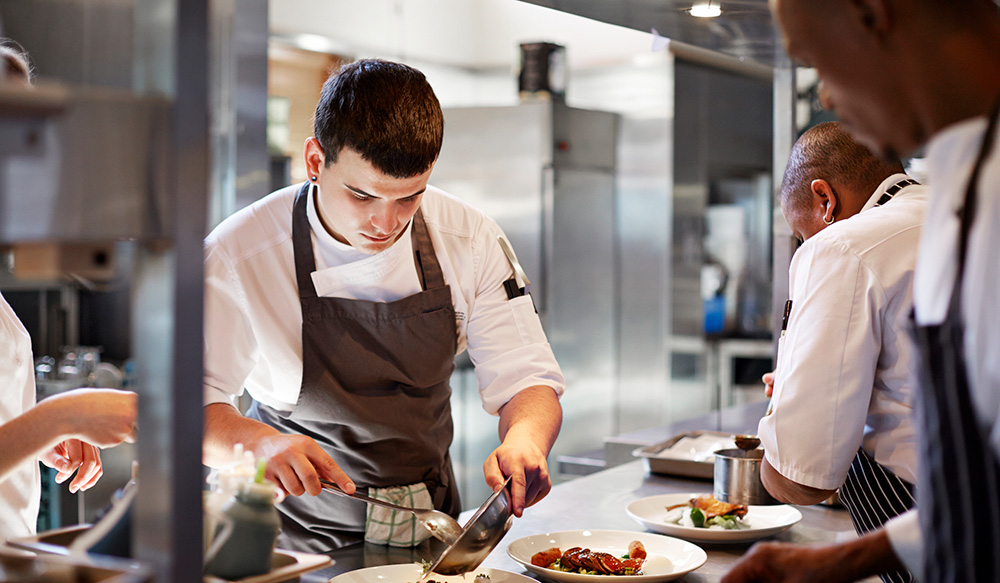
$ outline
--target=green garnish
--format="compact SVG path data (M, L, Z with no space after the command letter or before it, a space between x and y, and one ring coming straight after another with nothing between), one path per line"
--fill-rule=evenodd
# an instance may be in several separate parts
M263 483L267 462L265 458L262 457L257 459L256 470L255 483L259 484Z

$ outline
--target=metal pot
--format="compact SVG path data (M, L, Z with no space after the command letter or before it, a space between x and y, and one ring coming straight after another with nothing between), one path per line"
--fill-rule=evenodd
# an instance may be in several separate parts
M760 474L761 463L764 453L764 449L755 449L747 451L739 449L723 449L715 452L714 473L714 489L713 494L716 499L725 502L736 504L759 505L767 505L780 504L767 491L761 481Z

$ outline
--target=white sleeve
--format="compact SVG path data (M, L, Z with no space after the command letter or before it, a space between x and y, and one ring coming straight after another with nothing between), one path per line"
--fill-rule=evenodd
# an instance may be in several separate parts
M236 399L243 391L243 385L256 360L257 346L246 310L246 299L224 252L216 245L206 242L204 274L204 405L223 402L236 406Z
M496 238L502 231L492 220L486 220L483 229L484 233L473 240L473 252L476 257L475 298L470 302L467 329L469 355L475 367L483 408L493 415L520 390L537 385L549 386L559 395L563 395L565 382L543 330L530 295L508 300L502 283L513 275L513 271Z
M885 523L884 528L894 552L911 573L919 574L923 566L923 551L922 536L920 528L918 510L914 509L892 519Z
M772 402L772 414L761 419L758 430L770 464L785 477L803 485L828 490L836 489L843 483L852 460L860 447L873 387L877 360L880 350L882 325L877 306L884 302L884 292L866 266L848 249L835 241L819 240L813 245L805 244L796 253L790 269L792 305L786 332L779 349Z

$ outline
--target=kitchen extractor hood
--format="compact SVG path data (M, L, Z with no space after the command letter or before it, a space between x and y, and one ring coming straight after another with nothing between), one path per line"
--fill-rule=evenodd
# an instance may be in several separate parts
M712 0L713 4L721 7L721 15L711 18L700 18L692 15L691 10L695 3L705 4L704 0L520 0L525 2L620 26L647 32L655 31L661 36L725 54L743 60L748 60L771 66L783 63L786 59L770 13L767 0Z

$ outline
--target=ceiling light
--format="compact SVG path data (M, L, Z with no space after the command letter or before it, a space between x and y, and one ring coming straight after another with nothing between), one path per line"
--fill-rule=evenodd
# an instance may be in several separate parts
M716 17L721 15L721 6L718 4L713 5L712 0L696 2L690 10L690 14L696 17L707 18Z

